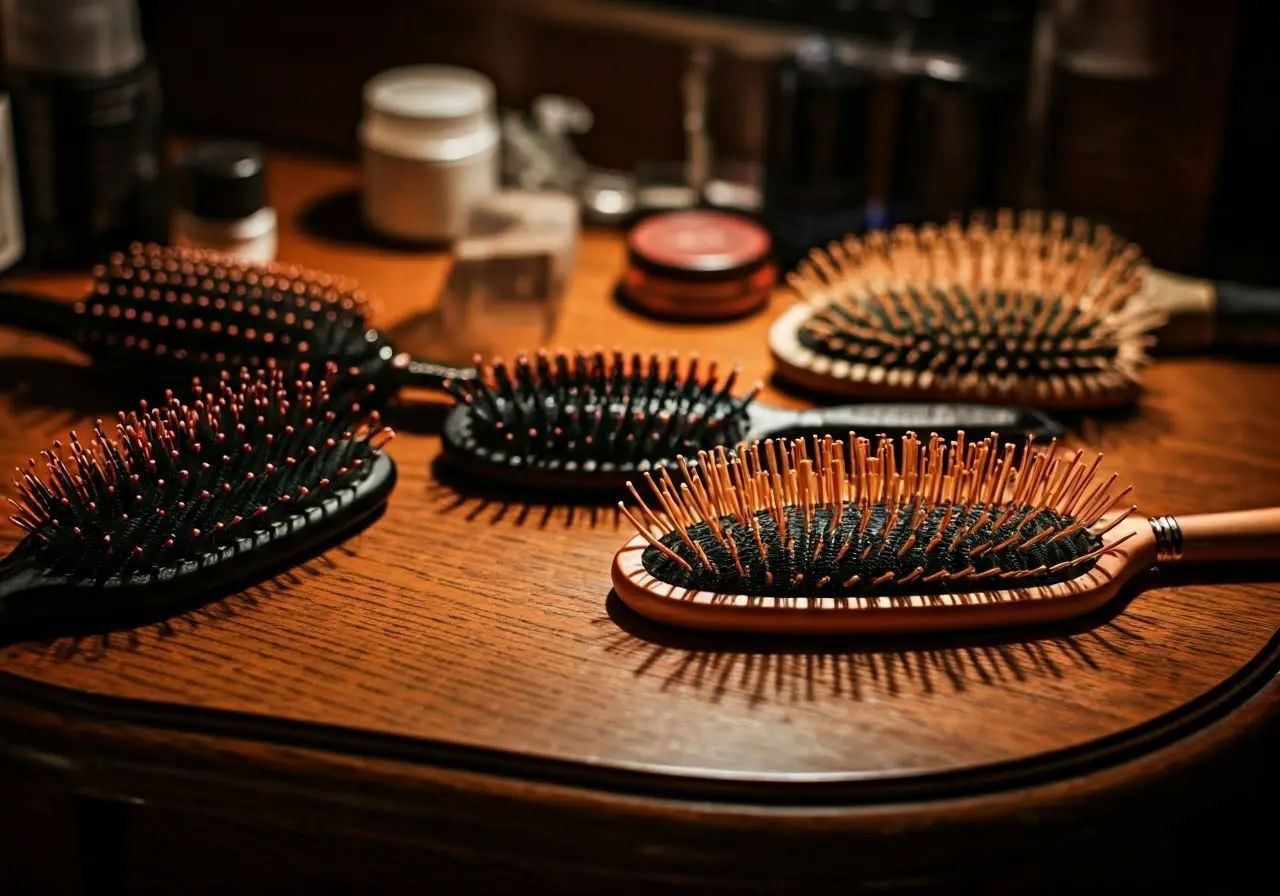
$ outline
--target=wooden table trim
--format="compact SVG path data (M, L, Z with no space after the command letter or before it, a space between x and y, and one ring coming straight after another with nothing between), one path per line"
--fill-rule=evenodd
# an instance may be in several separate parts
M849 881L900 882L939 874L956 886L956 860L981 844L984 860L960 875L1017 872L1018 862L1046 873L1053 863L1071 864L1087 854L1091 868L1136 860L1134 843L1119 846L1089 834L1101 816L1112 824L1129 813L1157 856L1174 812L1148 816L1152 800L1185 801L1198 786L1205 800L1221 799L1216 775L1237 765L1233 755L1269 743L1280 723L1279 634L1243 677L1259 687L1249 695L1238 685L1214 696L1195 718L1179 713L1186 736L1170 739L1171 727L1111 749L1108 762L1081 776L1078 769L1040 769L1040 779L1000 780L984 791L876 796L839 804L795 799L804 788L785 788L789 800L769 801L764 790L741 802L708 793L686 799L656 792L643 796L591 782L590 787L400 757L345 754L335 749L246 740L231 733L149 725L125 718L131 708L115 700L66 700L45 686L0 690L0 717L12 722L0 753L42 775L66 779L72 791L132 803L242 817L247 810L262 821L304 818L346 836L356 836L480 856L500 850L505 860L569 873L575 869L677 882L736 883ZM1208 830L1216 830L1221 814L1204 801L1193 803ZM1031 847L1047 835L1055 839L1049 853ZM1196 727L1205 712L1219 715L1214 725ZM1099 848L1119 850L1110 860L1096 854Z
M1173 749L1199 729L1219 729L1233 712L1268 694L1280 692L1280 635L1277 631L1264 650L1229 679L1175 711L1115 735L1027 759L942 772L892 776L825 774L788 774L775 779L694 774L564 761L229 711L201 709L82 693L0 672L0 698L97 723L112 723L155 732L242 740L274 747L315 750L362 760L406 762L420 768L492 775L522 783L585 788L617 798L641 795L656 798L801 807L885 805L911 801L966 798L1087 776L1166 749Z

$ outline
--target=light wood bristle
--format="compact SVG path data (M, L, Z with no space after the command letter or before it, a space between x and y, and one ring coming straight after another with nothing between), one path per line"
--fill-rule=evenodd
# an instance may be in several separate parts
M819 355L870 362L888 385L996 396L1027 389L1046 399L1087 401L1088 396L1136 383L1147 363L1151 332L1164 318L1141 291L1143 264L1140 250L1105 228L1029 209L1018 215L1002 209L992 223L978 213L964 227L959 221L850 237L825 249L814 249L787 283L814 310L800 330L801 341ZM849 378L868 378L851 370Z
M718 571L706 551L718 544L741 580L776 582L786 578L795 589L846 590L859 583L880 586L1022 579L1041 572L998 566L1000 556L1053 556L1053 571L1088 563L1110 549L1099 540L1118 523L1105 518L1131 491L1116 488L1117 474L1098 480L1102 455L1085 459L1081 450L1059 457L1057 440L1039 449L1030 438L1023 445L1001 444L996 435L969 442L962 431L949 443L934 434L924 441L912 432L897 442L880 436L875 444L851 431L846 439L820 438L741 443L732 450L701 451L696 466L678 457L679 475L645 475L653 507L628 483L637 512L624 511L639 533L662 554L685 570ZM830 573L851 556L863 563L895 561L898 573ZM928 565L938 551L953 551L968 538L966 567L934 571ZM1062 559L1042 549L1085 533L1091 541L1075 541L1079 555ZM769 565L784 550L793 568L790 576ZM823 557L826 572L803 575Z

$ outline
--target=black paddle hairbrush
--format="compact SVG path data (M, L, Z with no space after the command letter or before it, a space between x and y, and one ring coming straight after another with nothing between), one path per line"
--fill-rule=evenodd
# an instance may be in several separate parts
M520 487L617 492L633 475L675 464L675 457L742 441L789 435L810 435L851 428L893 434L914 430L950 431L978 427L1016 439L1032 434L1045 439L1062 433L1060 425L1034 410L961 404L871 404L798 411L770 407L754 402L759 386L742 395L734 395L739 373L735 368L722 377L714 361L703 366L695 356L683 361L677 356L595 352L539 352L533 359L522 354L510 365L497 358L486 370L477 358L475 377L448 386L458 401L444 423L444 446L449 460L474 475Z
M466 378L468 370L416 359L395 351L385 337L369 325L369 305L354 284L331 275L286 265L242 263L234 257L204 250L136 244L95 269L92 293L74 305L22 292L0 291L0 323L68 340L95 360L151 370L167 368L185 374L206 374L243 367L258 369L269 361L337 363L343 371L353 368L386 393L408 385L439 390L446 379Z
M195 602L236 582L248 581L354 527L382 506L395 482L395 464L380 450L393 434L356 402L335 397L328 390L337 368L329 364L324 377L291 379L279 368L223 374L211 389L196 384L186 403L171 395L163 405L120 414L114 428L97 423L92 438L83 443L75 433L16 472L13 522L28 534L0 564L0 635L92 627Z

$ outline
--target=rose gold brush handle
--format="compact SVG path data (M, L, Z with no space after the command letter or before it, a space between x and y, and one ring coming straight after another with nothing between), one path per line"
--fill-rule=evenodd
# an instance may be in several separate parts
M1280 506L1231 512L1191 515L1181 517L1163 516L1149 520L1157 542L1157 559L1162 562L1244 562L1280 559Z

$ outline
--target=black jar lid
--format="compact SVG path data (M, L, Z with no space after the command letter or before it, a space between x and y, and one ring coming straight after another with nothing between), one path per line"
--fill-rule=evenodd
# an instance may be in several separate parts
M265 176L265 158L261 145L250 142L206 142L194 146L178 159L179 183L179 202L182 208L199 219L234 220L251 216L266 205Z

